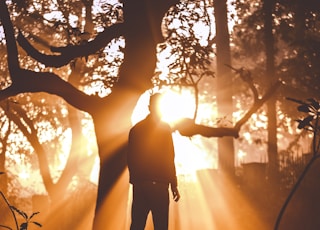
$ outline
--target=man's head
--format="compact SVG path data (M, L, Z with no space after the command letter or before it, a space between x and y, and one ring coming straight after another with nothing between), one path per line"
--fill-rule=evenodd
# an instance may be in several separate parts
M160 120L161 118L160 103L162 95L160 93L156 93L150 96L149 105L149 110L151 115Z

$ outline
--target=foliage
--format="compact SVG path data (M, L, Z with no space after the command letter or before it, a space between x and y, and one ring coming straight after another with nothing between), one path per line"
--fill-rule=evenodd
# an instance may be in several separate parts
M304 118L297 120L299 129L304 129L310 132L312 132L313 136L313 156L305 167L297 181L288 196L279 213L278 217L275 224L275 230L277 230L280 224L283 215L290 201L294 194L297 190L305 176L315 161L320 158L320 154L319 150L320 146L320 126L319 122L320 116L320 102L312 98L308 99L305 101L298 100L293 98L289 98L287 99L299 104L297 110L305 114Z
M13 210L17 213L22 217L23 217L23 218L25 222L21 223L20 226L20 230L27 230L29 225L29 224L33 224L37 226L42 227L42 225L41 224L37 222L32 220L38 213L39 215L39 212L35 212L33 213L29 216L24 212L13 206L11 206L12 211Z
M296 120L299 123L298 126L299 129L304 129L310 132L312 132L313 136L313 144L312 148L313 150L313 154L315 155L319 154L320 144L320 126L319 122L320 116L320 102L319 102L312 98L305 100L307 101L302 101L291 98L288 98L288 99L297 103L300 104L297 108L298 112L302 112L305 114L304 118Z
M123 8L122 3L118 3L110 4L109 2L105 1L106 2L101 1L101 4L98 11L97 15L95 16L95 20L96 20L98 25L102 25L105 27L110 26L110 25L115 23L124 21L123 17L122 6Z
M13 212L13 214L16 222L16 217L15 212L21 216L24 220L26 222L21 223L20 226L20 230L27 230L29 225L29 224L33 224L37 226L42 227L42 225L38 222L31 220L40 212L35 212L33 213L29 216L23 211L20 210L14 206L9 206L9 207ZM4 172L0 172L0 176L2 174L6 174ZM8 228L5 226L0 226L1 227ZM5 196L4 198L6 199ZM7 204L9 205L8 202ZM0 192L1 194L1 190Z
M41 2L25 2L23 7L19 7L19 0L13 6L14 12L18 15L23 15L24 21L18 17L14 19L24 36L37 42L37 45L48 52L59 52L59 47L63 46L82 45L87 43L100 32L113 24L118 23L123 21L122 4L118 3L111 4L106 1L100 1L97 6L87 1L55 2L50 1L45 3ZM101 96L105 96L107 91L117 82L118 70L123 60L123 55L122 50L124 47L124 42L122 37L114 39L107 47L100 50L93 55L83 57L84 61L81 65L77 84L89 94L95 93ZM78 60L72 60L68 66L63 68L66 71L75 70ZM92 8L92 18L83 15L83 7ZM65 78L69 77L66 72L60 72L59 69L54 71ZM44 69L43 65L37 69ZM85 26L83 23L85 19Z
M317 23L320 17L319 2L310 0L311 6L300 1L295 1L277 0L273 12L273 33L275 41L275 45L276 55L275 60L277 78L283 80L286 84L281 90L279 96L281 109L292 117L297 115L287 103L282 103L285 97L291 96L292 97L318 97L319 87L318 81L320 73L318 62L320 56L319 29ZM235 25L233 35L233 42L235 46L233 53L236 63L243 65L252 70L254 76L259 76L253 80L262 87L266 84L265 78L262 74L265 64L264 49L265 49L263 36L264 31L262 7L262 0L250 1L237 0L236 5L238 13L238 24ZM245 65L241 62L245 59Z
M213 26L214 25L212 15L213 7L207 3L207 1L197 0L199 1L183 1L173 7L168 11L163 23L163 30L165 42L158 45L158 55L162 57L163 66L159 68L152 80L154 85L160 88L165 87L169 87L173 90L180 90L184 87L193 92L195 104L194 119L197 117L199 104L199 83L204 76L214 77L214 73L212 70L212 59L214 55L213 46L214 39Z
M320 1L308 1L308 5L301 1L276 0L272 13L273 23L273 36L275 43L275 76L270 76L283 82L276 95L277 121L277 130L278 134L286 138L282 141L278 141L279 150L285 148L285 142L294 139L295 129L291 128L295 126L294 120L299 115L297 110L287 102L286 97L307 98L319 98L319 78L320 74L319 67L319 28L318 23L320 14L318 5ZM262 8L264 1L260 0L250 1L236 0L235 4L237 12L237 22L231 34L232 40L232 52L233 58L232 62L234 67L242 67L251 72L252 82L261 93L269 87L269 76L266 76L266 64L264 30L264 16ZM253 96L248 93L247 89L236 75L234 79L236 98L249 98ZM246 100L239 100L239 108L245 108L248 99Z
M168 12L164 22L165 43L159 44L159 52L161 53L168 50L168 53L165 57L168 63L168 73L164 73L168 83L172 83L184 85L187 84L193 85L205 75L213 76L213 72L210 71L210 66L213 53L212 45L213 43L212 20L209 11L213 9L212 6L206 5L205 1L196 1L192 2L186 1L175 6Z

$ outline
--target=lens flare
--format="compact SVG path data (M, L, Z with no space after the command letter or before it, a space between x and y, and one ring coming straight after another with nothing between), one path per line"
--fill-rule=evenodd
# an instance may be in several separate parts
M194 100L193 95L188 91L182 91L179 93L172 91L168 91L164 93L163 94L162 99L159 106L160 106L161 111L162 115L162 120L170 124L172 124L176 122L180 119L187 117L191 118L193 116L194 110L194 103L192 103Z
M188 90L183 90L178 93L174 91L168 90L162 93L162 97L159 105L161 112L162 116L162 120L170 124L177 122L180 118L192 118L194 113L195 108L194 101L194 97L192 93ZM148 108L150 93L146 91L140 98L133 112L131 119L133 125L146 117L149 112Z

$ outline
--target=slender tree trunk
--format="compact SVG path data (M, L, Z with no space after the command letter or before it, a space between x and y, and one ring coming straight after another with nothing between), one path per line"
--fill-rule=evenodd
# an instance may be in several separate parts
M1 138L1 142L0 161L0 173L4 173L5 174L0 174L0 190L6 197L7 193L8 183L5 165L6 155L7 147L7 143L11 128L11 122L9 118L8 121L8 129L4 137ZM5 126L3 125L0 127L2 128Z
M305 1L301 0L296 0L295 3L295 9L294 7L295 13L294 19L295 27L294 25L295 33L295 42L299 43L298 44L305 39L306 25L306 5Z
M276 97L271 97L267 103L268 128L268 150L269 170L268 172L271 183L277 183L278 181L279 168L278 167L278 159L277 155L278 151L277 146L277 128L276 105ZM275 75L275 60L274 39L272 31L272 22L273 20L272 15L272 11L274 7L274 0L265 0L263 6L265 25L265 36L266 62L266 76L268 79L269 86L273 85L276 80Z
M233 107L233 103L232 99L233 93L232 89L231 70L225 65L230 65L231 63L229 36L227 14L227 0L216 0L214 9L216 24L216 35L217 57L217 81L218 87L217 99L218 111L219 117L223 117L227 116L228 119L232 119ZM232 177L234 176L234 165L235 159L233 137L224 137L218 139L219 169L223 172Z

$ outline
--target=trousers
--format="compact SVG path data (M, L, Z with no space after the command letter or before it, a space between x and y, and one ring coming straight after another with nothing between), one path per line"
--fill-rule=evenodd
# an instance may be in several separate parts
M168 230L169 199L168 184L155 182L149 181L149 182L133 183L133 197L131 213L131 223L130 230L144 230L149 212L151 212L153 220L154 230Z

